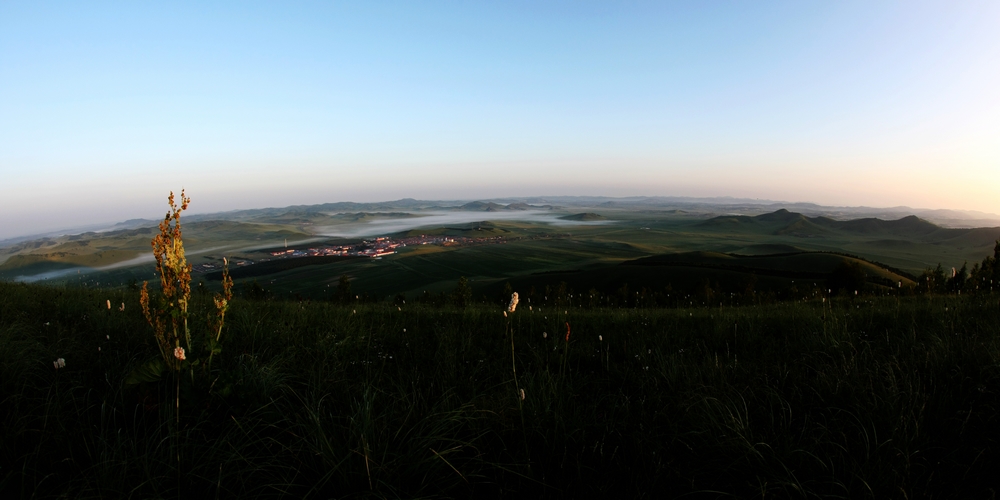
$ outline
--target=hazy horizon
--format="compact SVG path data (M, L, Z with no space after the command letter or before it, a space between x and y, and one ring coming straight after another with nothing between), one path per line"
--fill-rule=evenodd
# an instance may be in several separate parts
M373 236L396 231L486 220L509 220L545 222L555 225L575 225L602 224L606 221L570 221L558 219L558 214L548 214L535 210L523 210L486 212L482 211L442 211L430 208L409 211L417 217L376 219L353 224L347 223L339 225L335 231L327 231L317 228L316 236L352 237ZM599 199L618 201L646 199L678 199L678 203L714 205L719 208L729 205L743 207L751 205L761 207L761 212L778 207L792 207L812 204L816 209L876 212L880 210L896 212L905 211L907 215L939 211L950 211L957 215L964 215L967 220L980 218L1000 223L1000 215L986 212L899 206L887 207L853 206L825 206L806 201L791 202L779 200L753 199L726 197L698 198L665 196L661 197L566 196L508 197L455 200L419 200L411 198L402 198L394 200L376 200L368 202L348 201L329 201L312 205L344 203L372 204L389 203L407 200L446 203L442 208L457 208L462 204L474 201L489 202L522 202L526 200L559 202L566 198ZM119 230L123 224L131 221L145 220L153 224L163 216L154 215L149 217L132 217L128 219L107 220L94 224L60 227L55 229L19 234L10 234L0 231L0 245L42 236L79 234L83 232ZM211 212L192 210L183 212L188 220L193 216L223 215L244 210L261 210L290 208L298 205L260 206ZM562 206L560 211L565 212L580 206ZM350 209L331 213L356 213ZM392 208L391 212L407 211ZM718 210L714 213L723 214L725 210Z
M467 200L562 195L720 197L808 202L829 206L905 207L1000 213L1000 29L1000 3L977 1L807 4L607 3L400 4L392 3L212 4L0 3L0 166L7 189L0 201L0 239L162 215L168 190L188 189L194 213L345 201L372 202L406 198Z

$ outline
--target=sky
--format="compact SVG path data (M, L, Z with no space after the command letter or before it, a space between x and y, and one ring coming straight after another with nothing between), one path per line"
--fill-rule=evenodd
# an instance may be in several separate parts
M188 190L192 213L323 202L573 195L636 196L727 196L846 206L944 208L1000 212L1000 1L686 2L539 2L1 2L0 9L0 239L91 224L163 216L168 191Z

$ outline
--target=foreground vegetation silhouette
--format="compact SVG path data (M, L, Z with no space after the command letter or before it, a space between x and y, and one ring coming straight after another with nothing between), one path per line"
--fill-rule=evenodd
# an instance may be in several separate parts
M658 308L533 304L510 293L502 306L473 301L464 287L443 303L351 301L346 279L335 301L273 300L258 292L233 301L231 280L219 296L164 290L183 281L182 252L163 262L161 290L52 288L0 282L0 494L6 498L181 497L301 498L364 497L677 497L690 494L712 497L985 498L996 492L1000 430L1000 296L985 287L987 261L957 288L957 270L949 280L930 271L920 282L926 294L811 296L764 304ZM843 288L858 286L856 272L845 268ZM193 337L183 320L208 325ZM151 360L159 359L167 369L146 373ZM225 348L220 345L223 317L226 323Z
M617 494L717 492L752 497L767 494L852 497L975 496L991 491L1000 437L1000 320L996 295L883 298L708 309L518 310L506 319L498 308L474 305L463 308L380 304L342 305L285 301L233 301L228 345L214 363L232 376L230 392L181 403L177 429L171 422L173 388L167 383L126 386L124 377L158 350L139 308L106 308L106 302L135 304L138 294L126 291L64 290L0 283L0 395L4 437L0 451L0 489L17 497L171 496L196 492L247 497L374 495L379 496L465 496L521 494L570 497L590 492ZM211 298L194 296L191 315L213 314ZM522 400L513 385L510 339ZM566 322L574 334L565 342Z

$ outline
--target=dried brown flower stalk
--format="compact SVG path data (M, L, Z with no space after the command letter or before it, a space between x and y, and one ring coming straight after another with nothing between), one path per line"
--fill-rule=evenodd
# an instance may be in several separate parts
M190 284L192 266L186 261L182 238L180 218L181 212L187 209L190 200L182 189L180 207L175 204L174 192L170 192L168 199L170 209L159 225L160 232L151 241L157 271L160 276L163 297L158 307L151 309L148 290L148 283L144 281L140 301L147 320L153 327L164 360L171 369L179 370L182 360L172 354L181 346L182 335L187 351L191 351L191 339L187 321L191 290ZM169 331L166 327L168 318L172 327Z

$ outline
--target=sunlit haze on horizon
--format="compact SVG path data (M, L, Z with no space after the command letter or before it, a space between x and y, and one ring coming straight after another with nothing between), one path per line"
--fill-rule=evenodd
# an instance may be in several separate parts
M187 188L193 213L343 201L379 201L403 198L458 200L532 196L727 196L846 206L945 208L1000 213L1000 3L993 1L944 2L529 2L463 3L413 2L194 3L0 2L0 164L6 193L0 199L0 239L89 224L163 216L168 191Z

